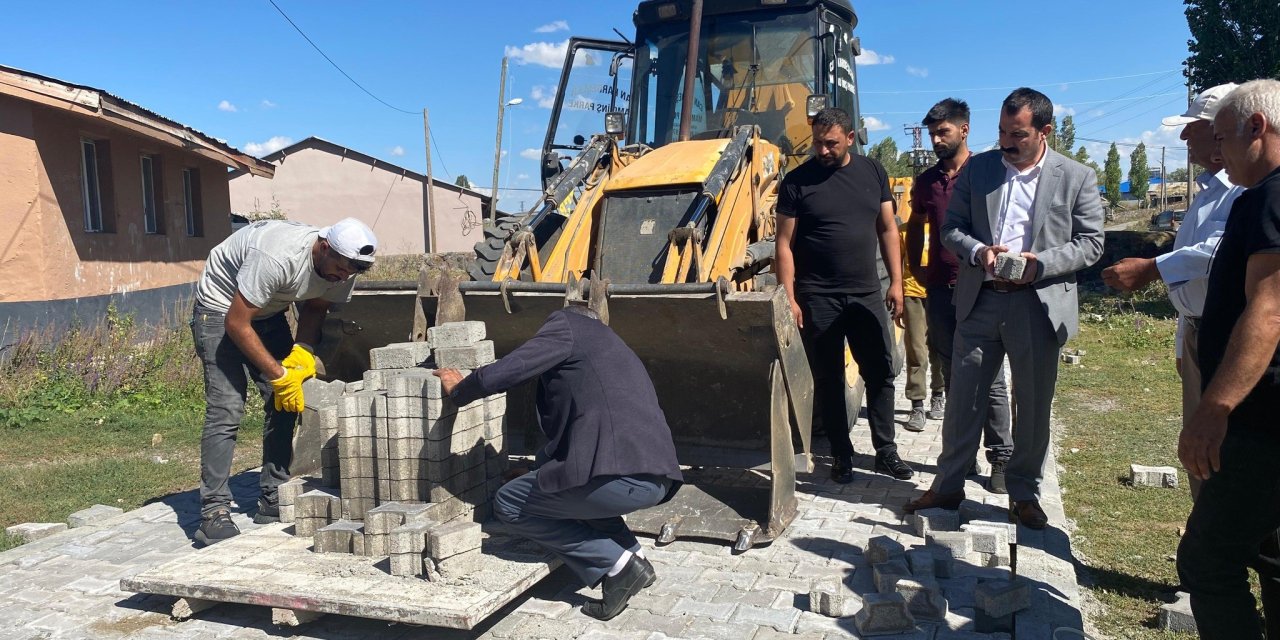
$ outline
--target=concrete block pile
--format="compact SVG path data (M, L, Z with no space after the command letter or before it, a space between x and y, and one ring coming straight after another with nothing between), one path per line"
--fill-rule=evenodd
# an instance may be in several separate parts
M480 522L490 517L490 500L507 470L507 451L504 441L506 402L504 393L458 407L445 394L432 368L454 368L466 373L494 361L494 343L485 339L485 326L479 322L460 322L430 328L425 342L393 344L370 351L371 368L360 382L343 384L341 395L328 406L318 408L316 420L322 433L320 479L293 478L280 488L281 520L294 523L294 535L312 537L316 553L341 553L388 558L391 574L445 580L468 574L480 559L481 535Z

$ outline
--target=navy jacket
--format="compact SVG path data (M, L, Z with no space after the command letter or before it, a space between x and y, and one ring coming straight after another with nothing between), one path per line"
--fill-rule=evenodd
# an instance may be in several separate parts
M671 433L648 373L635 353L606 325L571 308L553 311L535 336L496 362L475 371L456 386L450 398L460 406L489 395L501 393L538 375L537 404L540 426L549 441L539 455L539 488L550 493L581 486L600 476L656 475L673 479L673 488L682 482Z

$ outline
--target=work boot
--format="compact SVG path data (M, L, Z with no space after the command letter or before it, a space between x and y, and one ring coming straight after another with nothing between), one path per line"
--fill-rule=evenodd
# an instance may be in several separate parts
M604 576L602 584L603 600L592 600L582 605L582 612L590 617L605 621L612 619L625 609L630 598L640 591L655 578L652 567L648 562L637 556L633 556L616 576Z
M924 407L920 406L911 408L909 417L904 426L905 430L913 432L921 432L925 429L926 419Z
M892 476L900 480L906 480L910 479L914 476L914 472L910 466L902 460L896 452L893 452L881 455L877 455L875 462L874 469L876 472Z
M841 456L833 462L831 470L831 478L836 482L842 484L847 484L853 482L852 456Z
M1016 501L1012 502L1010 510L1012 516L1023 525L1031 529L1038 530L1045 528L1049 519L1039 504L1037 500L1029 500L1027 501Z
M197 541L206 546L240 535L240 530L230 517L229 510L225 508L219 508L204 517L202 522L194 537Z
M926 415L928 419L935 420L940 420L944 418L946 402L944 394L934 394L930 399L930 406Z
M260 497L258 501L258 508L253 520L254 523L261 524L275 523L280 521L279 515L280 515L278 503L268 501L264 498Z
M988 492L996 494L1007 494L1005 469L1007 461L993 461L991 464L992 468L988 483Z

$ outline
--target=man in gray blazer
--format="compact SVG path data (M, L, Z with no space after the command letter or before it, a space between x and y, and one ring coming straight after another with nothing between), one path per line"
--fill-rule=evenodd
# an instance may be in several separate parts
M1077 332L1076 272L1096 262L1102 252L1104 216L1094 171L1048 148L1047 139L1052 133L1052 102L1033 89L1019 88L1003 101L999 125L999 149L974 156L958 178L942 230L943 245L958 255L960 266L954 296L958 323L954 341L952 383L943 424L943 448L933 485L923 496L905 505L907 513L930 508L957 509L964 498L964 479L978 448L990 387L1005 355L1009 356L1017 419L1014 432L1014 451L1005 471L1012 510L1024 525L1038 530L1048 523L1039 503L1039 489L1050 440L1050 412L1061 346Z

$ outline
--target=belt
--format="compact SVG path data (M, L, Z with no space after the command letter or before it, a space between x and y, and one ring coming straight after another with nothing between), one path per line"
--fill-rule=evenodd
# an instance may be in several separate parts
M1000 293L1007 293L1025 290L1032 288L1030 284L1018 284L1005 281L993 280L983 281L982 287Z

